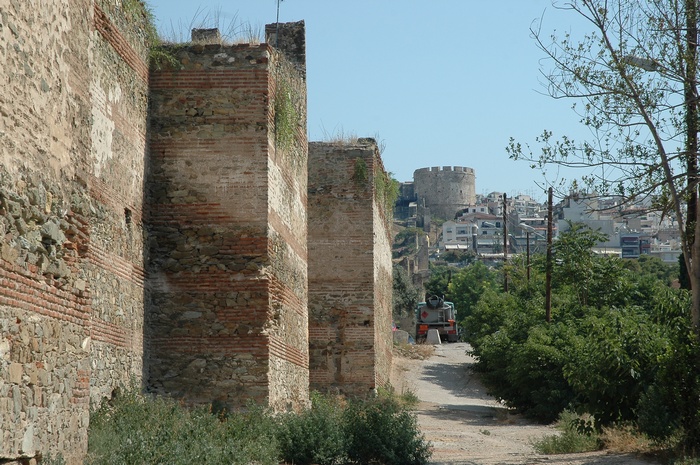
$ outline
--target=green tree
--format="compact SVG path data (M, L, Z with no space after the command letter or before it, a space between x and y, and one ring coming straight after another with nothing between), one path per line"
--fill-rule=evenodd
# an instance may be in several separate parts
M679 269L678 265L670 265L663 262L660 258L649 255L642 255L638 258L634 259L628 259L624 260L624 267L632 272L639 278L649 277L660 281L669 286L679 275Z
M419 289L412 284L407 272L402 266L395 265L393 268L393 313L395 320L404 316L412 314L416 307L418 302L422 299Z
M579 299L580 304L584 306L588 305L589 295L595 276L594 272L596 257L592 250L596 243L604 241L608 238L598 231L593 230L585 224L568 222L569 229L559 235L555 243L553 258L556 264L553 269L553 281L561 285L566 284L572 287Z
M446 266L436 266L430 265L430 278L424 285L426 295L436 295L442 297L444 296L446 300L451 301L452 297L449 291L449 284L455 271L454 268Z
M392 247L392 254L393 258L399 258L408 255L414 255L417 251L417 236L426 234L419 228L412 227L403 229L395 235Z
M512 139L507 149L512 159L528 159L535 168L554 164L572 167L584 167L592 171L581 179L586 186L602 195L617 195L627 203L633 203L640 199L653 199L655 207L673 215L681 235L685 264L689 272L693 297L692 322L697 332L700 328L700 239L700 222L697 221L698 138L698 4L696 0L571 0L560 7L587 21L593 31L576 40L571 34L544 36L539 27L532 30L535 40L552 65L553 70L544 72L550 94L556 98L571 98L584 103L574 107L594 136L592 140L580 143L566 137L555 140L551 131L546 131L536 140L541 146L541 153L535 156L529 146L524 146Z
M448 293L456 308L458 317L462 320L471 314L474 307L487 289L496 290L499 277L485 265L481 262L477 261L462 269L457 273L453 275L451 281L448 285Z

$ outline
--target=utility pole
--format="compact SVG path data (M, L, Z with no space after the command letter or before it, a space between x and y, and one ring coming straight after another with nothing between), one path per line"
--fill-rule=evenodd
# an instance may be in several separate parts
M502 213L503 221L503 245L504 249L503 256L504 278L504 291L508 293L508 278L506 268L508 256L508 247L507 224L507 198L506 193L503 193L503 209Z
M553 188L549 187L548 192L547 235L546 266L546 290L545 303L546 321L551 322L551 296L552 262L552 249L553 219Z

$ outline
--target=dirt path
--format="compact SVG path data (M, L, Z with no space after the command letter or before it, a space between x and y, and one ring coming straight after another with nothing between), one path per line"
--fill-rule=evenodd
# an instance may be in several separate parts
M655 463L639 459L631 455L610 454L605 452L561 455L542 455L535 452L531 445L532 440L557 433L552 427L533 424L516 415L512 415L493 399L486 395L481 385L470 373L469 368L474 360L465 354L468 346L463 343L437 345L435 353L430 359L424 361L395 357L392 383L399 393L409 388L421 401L417 410L418 420L422 431L434 446L432 465L515 465L544 463L554 465L647 465Z

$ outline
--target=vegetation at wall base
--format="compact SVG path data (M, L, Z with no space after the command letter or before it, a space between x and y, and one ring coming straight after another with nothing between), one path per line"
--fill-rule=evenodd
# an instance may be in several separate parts
M274 424L269 414L262 409L251 405L248 411L225 415L213 415L210 409L200 408L188 409L172 399L143 396L134 388L108 402L91 414L88 442L88 456L85 463L91 465L156 464L181 465L190 465L194 463L205 463L213 465L257 463L261 465L276 465L278 461L278 450Z
M376 397L365 400L352 400L312 393L312 407L302 412L277 415L251 404L246 411L214 414L210 408L186 408L175 400L141 395L137 389L130 389L93 412L90 419L88 456L85 465L161 464L174 465L200 463L212 465L293 463L297 465L345 465L356 464L425 465L430 457L430 445L419 431L415 415L409 410L414 399L407 393L398 395L391 390L381 390Z

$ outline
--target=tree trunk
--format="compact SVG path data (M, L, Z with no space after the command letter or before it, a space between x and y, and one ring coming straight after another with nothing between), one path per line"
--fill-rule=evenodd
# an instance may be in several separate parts
M689 274L690 274L693 303L691 318L693 326L697 334L700 334L700 240L700 225L697 220L698 216L698 108L697 73L698 58L697 54L698 28L698 7L697 0L685 0L686 16L686 38L687 56L685 62L685 74L684 87L686 135L687 179L688 191L686 233L686 239L691 251Z

